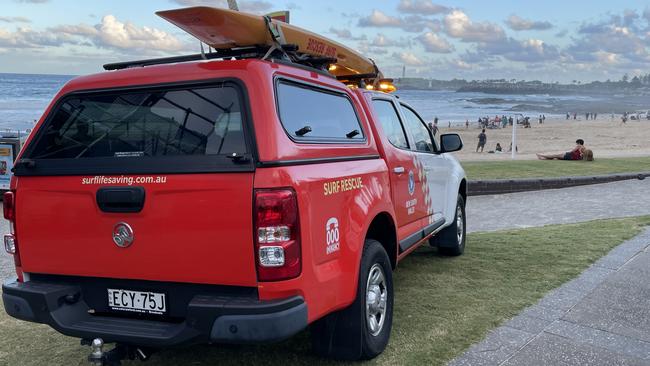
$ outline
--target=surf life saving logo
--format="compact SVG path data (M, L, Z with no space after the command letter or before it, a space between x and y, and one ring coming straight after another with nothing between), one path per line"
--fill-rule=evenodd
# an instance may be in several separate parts
M408 190L410 195L413 195L415 190L415 182L414 175L413 171L409 171L408 178Z
M426 208L429 219L429 224L432 224L434 221L433 215L434 211L433 206L433 202L432 198L430 194L430 189L428 180L427 171L423 164L417 156L413 155L412 157L414 166L415 166L419 179L421 183L422 194L424 195L424 204Z
M326 227L326 254L328 255L333 253L339 251L340 247L340 242L339 223L337 218L333 217L327 220Z

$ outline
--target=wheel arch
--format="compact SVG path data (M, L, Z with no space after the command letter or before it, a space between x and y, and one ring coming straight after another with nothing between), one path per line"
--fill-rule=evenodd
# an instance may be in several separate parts
M365 237L365 239L374 239L381 243L388 255L391 263L391 267L395 269L397 265L397 257L398 253L397 246L397 230L392 216L387 212L379 212L373 219L368 227Z
M458 193L462 196L464 204L465 203L467 202L467 182L465 178L463 178L460 183Z

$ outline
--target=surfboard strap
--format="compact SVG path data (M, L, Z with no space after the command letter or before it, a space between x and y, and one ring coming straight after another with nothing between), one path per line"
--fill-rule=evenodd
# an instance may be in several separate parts
M273 23L270 16L266 15L267 16L263 16L264 21L273 42L273 43L262 59L265 60L272 55L274 51L278 50L278 51L282 52L287 59L291 60L291 58L284 48L284 38L282 34L280 29Z

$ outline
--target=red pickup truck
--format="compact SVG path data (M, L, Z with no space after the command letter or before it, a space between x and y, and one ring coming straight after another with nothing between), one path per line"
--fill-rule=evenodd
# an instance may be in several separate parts
M4 237L5 250L14 255L17 279L2 286L5 311L17 319L47 324L63 334L91 342L103 360L146 355L149 350L198 343L259 343L283 340L310 326L314 349L319 355L347 359L368 359L384 351L390 336L394 298L392 273L399 261L422 244L430 243L446 254L459 255L464 251L466 179L459 162L448 153L462 148L460 137L452 133L435 138L414 109L393 95L346 86L325 72L277 61L247 59L191 62L133 68L76 78L63 87L46 111L18 157L10 191L4 195L4 217L10 221L12 231ZM118 344L113 355L102 354L101 342Z

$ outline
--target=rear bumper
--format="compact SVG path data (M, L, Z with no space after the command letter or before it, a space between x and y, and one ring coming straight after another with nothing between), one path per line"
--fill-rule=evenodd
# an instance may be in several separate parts
M74 285L33 281L22 283L15 281L3 283L2 296L5 310L11 316L22 320L46 324L65 335L86 339L101 338L108 343L112 342L157 348L199 343L269 343L283 340L299 332L307 326L307 306L302 297L297 296L281 300L269 301L201 295L194 296L188 304L185 319L180 322L170 322L91 314L79 287Z

